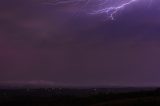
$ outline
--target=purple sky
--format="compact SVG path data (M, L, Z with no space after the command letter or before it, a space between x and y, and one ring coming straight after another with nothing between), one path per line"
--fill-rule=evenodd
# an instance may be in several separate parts
M149 7L143 2L137 4L125 10L120 11L116 17L116 21L106 20L105 15L89 15L84 12L84 10L81 11L77 8L68 5L59 7L54 5L50 6L45 5L39 0L1 0L0 3L0 82L24 81L22 82L37 81L52 82L56 84L73 85L114 85L126 86L127 85L142 86L146 85L151 86L155 85L160 86L160 8L159 6L160 2L157 0Z

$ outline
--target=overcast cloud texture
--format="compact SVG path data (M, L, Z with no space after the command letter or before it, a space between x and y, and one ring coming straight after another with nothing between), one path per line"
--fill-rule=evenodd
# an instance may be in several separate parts
M36 81L45 82L52 82L56 85L60 84L76 86L78 85L83 86L88 86L93 85L97 86L101 85L106 86L110 85L129 86L160 86L160 6L159 8L160 2L156 0L149 6L145 1L145 0L124 9L117 14L114 21L106 19L106 15L88 15L84 9L66 4L67 5L47 5L41 0L0 0L0 82L10 81L13 82L17 81L24 82Z

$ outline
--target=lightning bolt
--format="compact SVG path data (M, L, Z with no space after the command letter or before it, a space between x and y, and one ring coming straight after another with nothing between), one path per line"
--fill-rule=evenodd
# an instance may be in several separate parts
M88 8L92 7L92 11L88 13L91 14L107 14L110 19L114 20L114 16L121 10L124 8L128 7L129 6L135 2L139 1L141 0L56 0L54 1L50 0L52 1L48 2L49 3L57 5L64 4L79 4L84 3L87 8ZM93 6L90 6L91 5Z
M109 14L109 17L113 20L114 20L114 16L117 12L131 4L137 1L138 0L131 0L123 2L116 6L106 7L103 8L99 10L93 12L93 14L100 14L104 13ZM106 4L106 3L105 2L105 4Z

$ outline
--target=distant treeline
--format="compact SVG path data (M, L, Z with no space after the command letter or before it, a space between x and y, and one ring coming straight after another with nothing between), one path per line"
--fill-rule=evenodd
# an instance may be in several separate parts
M92 90L92 89L84 91L84 88L83 90L65 89L7 89L9 90L1 89L0 92L0 106L9 106L13 105L18 106L16 105L27 106L85 106L98 104L105 103L103 104L112 103L111 101L131 101L135 103L141 103L139 102L148 103L156 103L160 105L160 89L158 88L154 90L143 91L127 92L116 93L112 92L97 92L96 90ZM143 100L143 99L147 99L148 100ZM83 93L85 94L80 94Z

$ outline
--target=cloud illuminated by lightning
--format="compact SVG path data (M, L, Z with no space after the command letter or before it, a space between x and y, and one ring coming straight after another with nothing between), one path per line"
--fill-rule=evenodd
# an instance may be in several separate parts
M54 1L50 2L50 3L58 5L63 4L84 4L87 8L91 7L92 9L93 10L88 13L90 14L107 14L110 19L114 20L114 18L115 14L119 12L121 10L128 7L129 6L134 3L138 1L141 1L139 0L56 0L53 2Z

